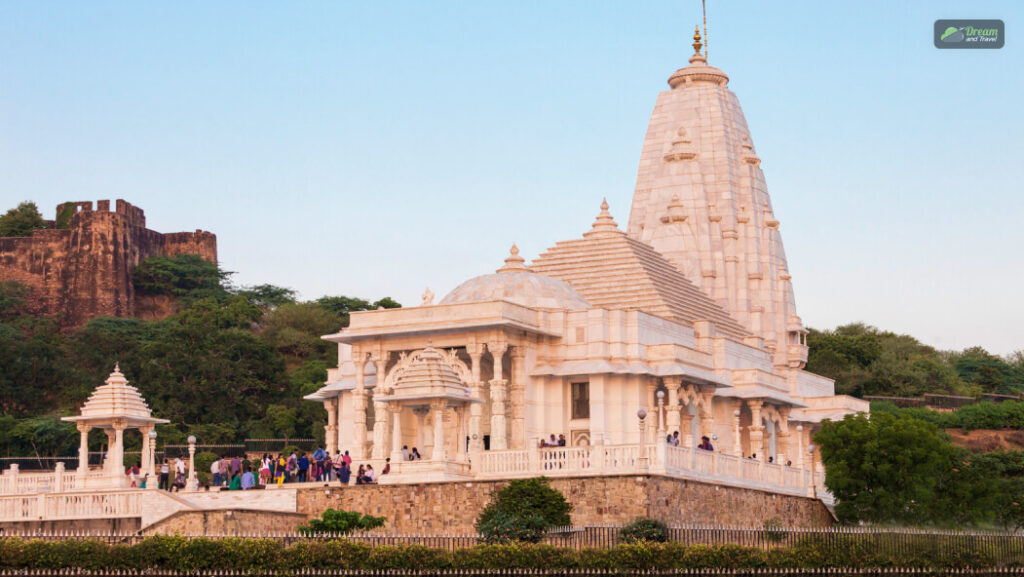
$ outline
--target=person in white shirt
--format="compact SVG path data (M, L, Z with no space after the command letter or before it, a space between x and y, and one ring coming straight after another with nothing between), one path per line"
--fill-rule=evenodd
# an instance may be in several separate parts
M365 476L368 480L369 483L376 483L377 480L375 472L370 464L368 465L366 471Z
M214 460L211 464L210 469L212 481L212 485L215 487L219 487L221 484L221 479L220 464L219 460Z

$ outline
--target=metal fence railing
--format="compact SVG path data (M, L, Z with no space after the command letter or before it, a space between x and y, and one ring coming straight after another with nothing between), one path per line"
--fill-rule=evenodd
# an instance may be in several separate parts
M246 445L242 444L197 444L195 449L197 454L205 452L213 453L221 457L244 457L246 452ZM168 444L163 446L164 453L167 458L188 458L189 450L189 445L172 444Z
M925 553L930 559L953 561L965 551L981 553L1003 565L1024 565L1024 533L1014 532L857 527L802 528L693 526L669 527L669 540L685 545L736 545L764 550L802 546L823 550L839 550L858 545L864 549L895 558L916 558ZM417 545L453 551L483 543L481 535L470 533L397 533L378 530L344 535L340 534L307 535L296 533L239 533L203 536L210 539L233 538L259 538L276 540L288 544L305 541L343 538L373 546ZM621 526L591 526L567 527L552 530L544 540L546 544L578 550L588 548L609 548L618 544ZM75 532L18 532L9 528L0 534L0 538L17 536L41 540L93 539L108 543L133 544L146 537L137 532L107 533Z
M278 453L289 447L294 447L300 450L310 452L314 450L323 443L313 438L293 439L271 438L256 438L250 439L248 438L244 440L246 451L252 453Z
M927 572L918 568L829 568L728 568L649 569L625 571L618 569L521 569L517 568L497 569L371 570L324 568L288 571L276 570L271 574L293 577L520 577L526 576L547 577L598 577L613 576L674 577L679 576L764 577L881 577L922 576ZM254 573L248 570L214 570L181 572L167 569L125 570L107 570L93 571L78 569L73 570L37 569L0 569L0 577L66 577L70 575L85 577L143 577L252 577ZM947 574L984 577L1019 576L1024 574L1024 567L1000 568L958 569Z

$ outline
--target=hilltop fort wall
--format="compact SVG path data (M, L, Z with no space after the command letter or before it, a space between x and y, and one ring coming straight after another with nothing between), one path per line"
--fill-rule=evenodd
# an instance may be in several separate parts
M132 274L139 262L148 257L162 255L196 254L211 262L217 263L216 235L202 230L165 234L148 229L143 210L118 198L113 211L108 200L97 201L95 210L91 201L73 203L74 211L69 228L36 230L30 237L0 238L0 281L18 281L32 288L27 303L30 313L38 315L55 315L63 327L76 327L97 316L127 317L133 315L135 302Z

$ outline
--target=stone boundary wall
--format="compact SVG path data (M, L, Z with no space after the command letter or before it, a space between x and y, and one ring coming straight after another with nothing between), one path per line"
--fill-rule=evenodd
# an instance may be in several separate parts
M46 534L58 534L72 532L104 535L108 534L119 535L131 534L141 529L141 518L137 517L130 518L105 518L87 519L16 521L0 522L0 537L6 533L19 534L35 533Z
M760 526L769 518L777 518L787 525L797 527L824 527L833 524L833 516L820 500L659 476L616 476L551 479L551 485L563 493L573 506L572 525L624 524L638 517L652 517L670 524L708 524L732 526ZM386 529L399 532L472 533L476 516L491 499L491 493L505 485L508 481L484 481L386 485L338 486L298 489L297 511L311 517L317 517L327 508L350 510L387 518Z
M187 535L231 535L269 533L278 533L295 534L299 526L307 522L307 516L299 513L279 512L238 509L219 509L215 510L192 510L180 511L142 530L142 535L172 535L176 534Z

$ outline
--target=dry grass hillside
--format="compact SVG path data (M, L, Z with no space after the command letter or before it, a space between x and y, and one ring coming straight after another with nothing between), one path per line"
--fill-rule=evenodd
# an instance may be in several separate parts
M954 445L976 451L989 452L1004 450L1020 451L1024 449L1024 430L988 430L982 429L965 432L957 427L952 429L946 429Z

